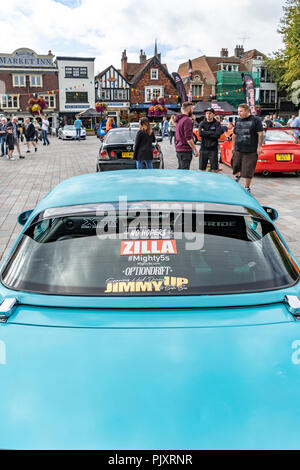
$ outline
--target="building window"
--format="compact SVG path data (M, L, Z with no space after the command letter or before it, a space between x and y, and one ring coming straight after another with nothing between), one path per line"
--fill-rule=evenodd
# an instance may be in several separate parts
M86 92L66 92L66 103L88 103L88 93Z
M115 100L121 100L121 101L129 99L127 97L127 90L117 89L115 90L113 90L114 101Z
M87 67L65 67L65 78L88 78Z
M198 98L202 95L202 86L200 85L192 85L192 96Z
M49 94L45 95L38 95L44 99L48 107L48 108L52 108L52 109L56 107L56 99L55 94Z
M2 108L5 109L19 108L19 96L3 95L2 96Z
M16 87L25 87L26 81L26 76L24 75L13 75L13 86Z
M151 80L158 80L158 69L151 69L150 72L150 76Z
M164 88L162 87L145 87L145 102L149 102L153 99L156 99L161 96L161 98L164 94Z
M110 89L100 89L100 91L99 95L100 99L105 100L110 100L111 98Z
M31 75L30 78L30 86L33 87L42 87L42 76L40 75Z

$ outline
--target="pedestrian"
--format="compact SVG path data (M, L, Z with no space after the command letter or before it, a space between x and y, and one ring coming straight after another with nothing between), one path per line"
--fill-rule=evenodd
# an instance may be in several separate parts
M47 136L48 131L49 127L49 122L46 116L40 113L40 116L42 120L42 131L43 145L50 145L50 143Z
M23 130L25 137L27 149L26 153L30 153L30 142L34 148L35 152L37 151L37 146L35 141L35 127L33 123L31 121L29 117L28 116L25 120L25 122Z
M134 154L133 158L136 160L136 169L142 169L144 164L146 165L146 168L151 169L153 168L152 159L153 161L153 143L157 142L149 121L145 116L139 120L139 131L138 131L135 139Z
M13 132L13 127L12 122L11 124L7 126L6 141L6 145L8 149L7 159L10 160L15 160L15 157L13 157L13 154L15 142L15 138Z
M199 135L201 138L201 144L199 160L199 169L206 172L207 165L210 161L210 167L212 172L218 172L218 141L220 137L223 133L222 127L219 121L215 119L215 112L213 108L207 108L205 111L205 119L200 123L199 128Z
M193 114L193 104L190 102L183 102L181 109L181 113L175 117L176 127L176 143L175 147L178 161L178 169L189 170L192 159L193 153L196 158L199 154L193 139L193 122L191 118Z
M297 116L293 115L291 117L287 122L287 126L290 127L291 127L292 123L296 117Z
M292 120L291 127L296 127L300 128L300 110L299 108L298 115L293 121ZM299 129L293 131L294 135L298 140L299 138Z
M113 117L109 117L107 120L106 125L106 132L107 132L112 129L115 128L115 122Z
M169 129L170 143L172 146L172 141L174 137L174 142L176 145L176 128L175 117L173 114L170 119L169 125Z
M35 141L37 145L39 138L39 136L40 126L36 118L35 120L34 118L33 123L33 124L35 128Z
M76 120L74 122L75 129L76 131L76 135L75 140L79 140L77 141L80 142L81 136L82 121L80 119L78 114L76 117Z
M233 173L237 182L239 181L241 177L246 179L245 188L250 194L250 191L251 182L254 175L258 157L262 152L263 134L263 128L261 120L258 117L251 115L249 106L246 104L242 104L238 106L238 113L239 117L236 122L232 140L232 151L233 149L232 165Z
M7 120L4 116L3 118L2 116L0 126L1 151L1 155L2 157L8 154L8 149L6 143L7 124Z
M7 127L12 127L12 131L14 138L14 147L16 147L18 152L19 158L24 160L25 156L21 155L20 144L19 146L18 127L18 118L17 116L13 116L10 123L8 123Z
M169 137L169 121L168 121L166 116L164 116L161 124L162 139L165 136Z
M269 117L271 116L267 115L264 118L263 123L262 123L264 128L270 128L274 127L273 122L273 120Z

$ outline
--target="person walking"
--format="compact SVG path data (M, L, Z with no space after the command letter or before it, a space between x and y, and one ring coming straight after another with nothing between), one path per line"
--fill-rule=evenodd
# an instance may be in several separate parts
M238 183L241 177L246 179L245 188L251 194L251 182L254 175L258 157L262 152L263 134L263 128L261 120L256 116L251 115L249 106L246 104L242 104L238 106L238 113L239 117L236 122L232 139L232 146L233 152L232 163L233 175L235 175L235 179Z
M213 108L209 108L204 111L205 113L205 119L200 123L199 128L199 135L201 138L201 144L199 160L199 169L206 172L207 165L210 161L210 167L212 172L218 172L218 141L223 132L221 124L215 118L215 112Z
M0 126L0 131L1 151L1 155L2 157L8 154L8 149L6 143L7 125L7 120L4 116L3 118L2 116Z
M20 159L24 159L26 157L21 154L21 152L19 143L18 130L18 118L17 116L13 116L10 123L7 124L7 128L10 127L12 127L12 133L14 137L14 147L16 147L18 152L19 157Z
M15 160L15 157L13 157L13 154L15 142L15 137L13 133L13 127L12 123L9 123L7 127L6 140L6 145L8 149L7 159L10 160Z
M40 116L42 120L42 131L43 145L50 145L50 143L47 136L48 131L49 127L49 122L45 115L44 115L40 113Z
M175 146L178 162L178 169L189 170L192 159L193 153L196 158L199 154L193 139L193 122L191 118L193 114L193 104L190 102L183 102L181 109L181 113L175 117L176 129L176 142Z
M41 128L36 118L35 120L34 118L33 123L35 130L35 142L37 145L39 138L39 132L41 129Z
M170 119L169 126L170 146L171 144L172 146L172 141L174 137L174 142L176 145L176 128L175 117L173 114Z
M139 120L139 130L136 135L133 158L136 160L136 169L142 169L144 163L146 166L146 168L151 169L153 168L152 159L153 161L153 145L151 145L157 141L151 127L149 120L145 116Z
M37 146L35 141L35 127L33 123L31 121L29 117L28 116L25 120L25 122L23 130L25 137L27 149L26 153L30 153L30 142L34 148L35 152L37 151Z
M161 126L162 138L164 138L164 136L170 137L169 136L169 121L168 121L166 116L164 116L162 122Z
M287 122L287 126L290 127L291 127L292 123L296 117L297 116L293 115L291 117Z
M75 129L76 131L76 135L75 140L78 140L79 143L81 139L81 134L82 122L77 114L76 119L74 122Z

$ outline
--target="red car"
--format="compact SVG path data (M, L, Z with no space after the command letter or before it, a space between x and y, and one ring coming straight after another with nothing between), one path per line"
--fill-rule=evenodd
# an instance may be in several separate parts
M259 155L256 168L255 173L262 173L264 176L274 172L294 172L300 177L300 143L294 136L290 130L290 128L270 128L265 131L264 142L262 147L263 153ZM221 162L231 166L232 150L232 140L227 140L220 144L221 154Z

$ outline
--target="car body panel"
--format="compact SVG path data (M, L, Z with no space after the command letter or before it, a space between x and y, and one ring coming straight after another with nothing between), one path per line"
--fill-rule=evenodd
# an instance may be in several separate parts
M248 309L243 309L241 321L237 312L223 310L212 314L197 312L176 314L153 312L145 318L142 312L134 319L128 311L112 315L106 312L100 321L101 312L94 313L94 321L84 317L85 312L80 311L85 327L78 327L78 318L72 326L72 312L64 312L70 321L69 326L57 327L58 313L49 309L47 313L34 311L36 326L17 323L25 320L30 311L22 307L6 325L0 325L2 348L5 344L5 363L1 364L0 440L1 448L12 449L228 449L299 448L298 432L299 415L295 398L300 382L299 345L300 324L291 319L282 305L260 309L260 319ZM44 323L47 317L50 324Z
M0 322L0 377L2 399L0 403L0 448L5 449L283 449L299 448L298 428L299 418L296 395L300 384L300 323L289 311L284 299L287 294L300 296L300 287L298 283L288 288L248 294L159 297L91 297L46 295L12 290L0 284L0 299L15 297L18 303L5 322ZM84 175L64 181L51 191L37 206L22 229L22 233L38 214L46 210L85 204L91 208L98 203L118 202L121 195L130 201L199 201L249 207L270 221L269 216L255 199L229 177L201 172L170 170L128 170L125 179L123 171Z

